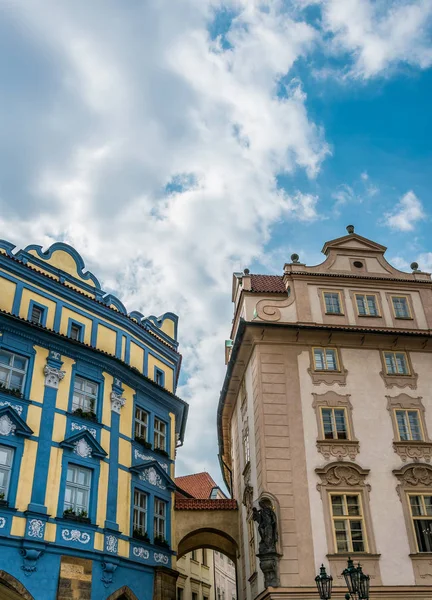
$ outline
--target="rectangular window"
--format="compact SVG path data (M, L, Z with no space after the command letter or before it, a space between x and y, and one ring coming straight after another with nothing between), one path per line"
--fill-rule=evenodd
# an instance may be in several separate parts
M83 329L81 325L74 323L71 324L70 333L70 338L77 341L82 341L82 333Z
M338 359L337 350L333 348L313 348L314 366L314 370L319 371L339 371L339 363Z
M45 310L44 308L34 304L33 303L30 314L30 318L29 320L33 323L40 325L44 324L43 323L44 316Z
M378 305L376 295L372 294L370 295L356 294L356 300L358 312L358 315L363 316L370 316L374 317L379 316Z
M207 549L204 548L202 551L202 563L204 566L208 566L208 560L207 553Z
M0 350L0 389L3 386L11 390L17 390L22 393L24 386L28 363L27 359L17 354L4 350Z
M98 391L98 384L77 375L74 380L74 386L72 408L73 411L79 409L85 412L96 412L96 408Z
M166 503L159 499L155 498L154 503L154 536L165 540L166 534Z
M162 387L164 387L165 374L163 370L160 369L155 367L155 371L154 378L156 383Z
M167 428L166 423L155 417L154 426L154 449L166 450L166 432Z
M403 296L392 296L392 299L394 314L396 318L404 319L408 319L412 317L411 316L407 297Z
M89 506L91 483L91 470L86 468L80 467L76 465L68 464L65 494L64 510L70 510L78 515L84 513L86 517L89 510Z
M324 439L337 439L348 440L348 431L346 417L346 413L344 408L333 408L321 407L322 422Z
M177 591L177 600L184 600L184 590L182 588L178 588Z
M342 309L341 297L339 292L324 292L325 310L327 314L343 314Z
M14 450L9 447L0 445L0 499L7 500L9 488L10 478L13 461Z
M400 440L405 441L421 441L423 438L419 412L418 410L396 410L396 418Z
M147 495L139 490L135 489L134 492L133 520L133 530L134 534L145 535L147 528Z
M419 552L432 552L432 495L411 495L409 497L414 529L416 537L418 549Z
M249 432L249 428L247 424L243 430L243 454L245 465L247 465L250 461L250 451Z
M198 594L194 592L192 592L192 600L198 600Z
M256 572L256 558L255 535L255 527L253 519L249 518L247 522L248 530L248 537L249 555L249 559L250 575Z
M141 438L147 441L148 437L148 413L142 409L136 406L135 411L135 427L134 434L135 438Z
M387 374L392 375L409 375L410 371L408 365L407 357L405 352L395 352L387 351L389 352L384 352L384 354L386 369Z
M194 549L191 553L191 559L197 562L198 562L197 553L196 549L195 551Z
M331 495L332 518L337 552L366 552L366 547L364 528L364 524L360 496L353 494L342 494L338 495Z

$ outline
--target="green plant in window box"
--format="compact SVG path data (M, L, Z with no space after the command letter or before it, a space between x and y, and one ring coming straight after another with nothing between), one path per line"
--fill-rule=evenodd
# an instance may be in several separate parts
M88 515L87 511L83 510L78 511L78 513L71 507L69 508L64 510L63 515L63 517L69 520L85 523L90 523L90 519Z
M19 389L15 388L10 388L3 383L0 382L0 391L9 395L11 395L18 398L23 398L23 395Z
M146 531L142 532L142 530L138 529L135 528L133 531L133 538L149 543L150 541L150 539Z
M9 504L9 503L5 498L5 493L1 492L0 495L0 506L8 506Z
M152 444L146 440L147 439L141 436L135 436L135 441L143 446L144 448L148 449L152 449Z
M73 411L73 415L80 417L84 419L93 421L97 421L97 417L95 412L91 411L85 411L81 408L78 408Z
M169 548L169 544L167 540L162 536L155 536L154 540L154 544L160 546L164 547Z
M162 456L169 457L169 453L164 449L157 447L155 447L154 450L156 452L162 455Z

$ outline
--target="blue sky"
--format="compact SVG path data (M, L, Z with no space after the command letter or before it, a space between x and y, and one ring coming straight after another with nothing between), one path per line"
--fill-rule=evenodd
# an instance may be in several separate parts
M229 334L232 316L230 296L232 271L249 267L255 272L279 273L294 250L309 265L319 262L324 241L344 234L347 223L354 223L357 232L388 246L387 257L400 269L416 259L424 270L432 269L432 250L430 241L432 149L432 4L430 0L187 0L114 1L17 0L3 3L0 14L0 235L21 247L34 242L47 247L58 239L74 245L108 290L117 293L129 309L149 314L179 313L183 372L178 393L192 405L186 441L178 456L178 474L208 469L217 480L216 407L224 375L224 340Z

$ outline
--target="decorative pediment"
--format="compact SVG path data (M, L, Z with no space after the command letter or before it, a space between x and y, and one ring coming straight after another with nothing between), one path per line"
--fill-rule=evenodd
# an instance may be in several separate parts
M34 432L11 406L5 406L0 409L0 439L3 437L18 435L19 436L28 437Z
M365 480L370 470L363 469L356 464L351 462L341 462L337 463L329 463L326 467L315 470L324 485L339 487L361 487L365 486Z
M172 490L176 487L173 481L169 476L162 468L157 461L153 460L130 467L130 472L137 474L140 480L153 486L157 487L162 490Z
M383 254L387 249L386 247L373 241L363 237L355 233L352 233L326 242L322 250L322 251L326 256L330 250L353 250L363 252L371 252Z
M91 434L88 430L83 430L76 434L67 438L60 443L61 447L69 449L82 458L96 458L101 459L107 456L107 452L102 447L99 443Z
M432 466L425 464L420 464L410 464L399 470L394 470L393 473L399 481L401 487L432 487Z

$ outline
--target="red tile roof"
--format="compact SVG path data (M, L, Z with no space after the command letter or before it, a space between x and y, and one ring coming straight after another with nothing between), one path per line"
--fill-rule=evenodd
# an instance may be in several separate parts
M237 501L232 499L207 499L185 498L176 497L175 504L175 509L178 510L237 510Z
M212 490L218 486L212 478L207 472L204 472L195 474L178 477L175 478L176 485L182 490L197 499L206 499L210 498Z
M251 274L251 291L261 293L286 293L286 289L285 285L283 281L283 277L278 275L257 275Z

